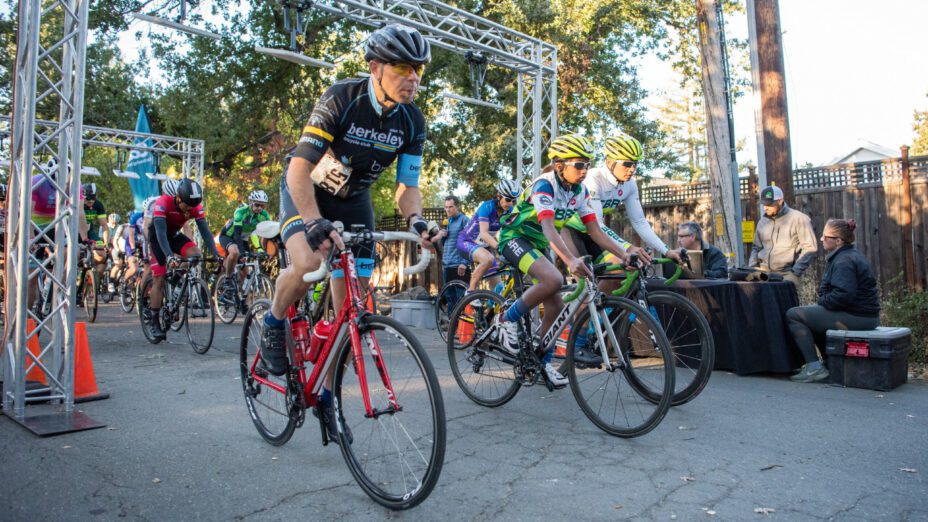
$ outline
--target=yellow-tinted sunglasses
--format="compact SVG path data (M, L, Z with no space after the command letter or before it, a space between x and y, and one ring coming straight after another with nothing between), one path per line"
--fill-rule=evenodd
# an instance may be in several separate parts
M389 65L394 73L403 76L409 76L413 72L415 72L417 76L421 78L424 72L425 64L414 64L395 62L391 62L386 65Z

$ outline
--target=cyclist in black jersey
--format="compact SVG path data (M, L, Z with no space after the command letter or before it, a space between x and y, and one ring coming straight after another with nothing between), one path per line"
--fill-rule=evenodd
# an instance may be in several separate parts
M399 24L390 24L372 33L365 46L365 60L369 63L370 78L343 80L332 85L318 100L281 180L280 197L281 236L290 255L291 265L279 274L271 312L265 315L265 326L261 342L261 356L269 372L281 376L287 369L284 328L287 308L310 289L302 280L302 274L317 268L334 243L341 243L331 221L342 221L347 229L355 223L374 229L374 217L369 188L386 168L396 160L396 202L411 228L422 235L424 243L430 246L426 221L421 216L421 194L418 187L421 160L426 134L424 116L413 103L425 65L431 58L429 43L415 30ZM373 268L373 253L369 245L356 250L358 273L363 288ZM341 303L345 295L344 282L332 285L333 302ZM322 399L327 403L330 397L324 388ZM341 277L336 270L332 278Z

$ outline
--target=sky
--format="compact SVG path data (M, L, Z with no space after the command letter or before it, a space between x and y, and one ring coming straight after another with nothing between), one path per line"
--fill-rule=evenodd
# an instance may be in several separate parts
M896 150L903 144L911 144L913 137L913 111L928 110L928 70L920 53L924 53L924 21L928 19L928 0L779 0L784 49L791 142L794 164L821 165L836 157L852 151L862 139ZM669 66L653 56L642 59L639 74L642 86L652 93L647 105L656 106L664 94L678 82ZM738 101L735 108L735 134L746 143L738 158L739 165L749 161L756 164L756 146L753 97L749 93ZM137 57L135 31L149 31L150 25L136 21L122 36L121 45L128 60ZM728 37L747 38L746 14L727 16Z
M862 139L896 150L903 144L911 145L913 137L913 111L928 109L928 67L924 67L924 21L928 19L928 0L883 0L879 2L860 0L779 0L787 89L787 98L793 163L820 165L852 151ZM738 154L739 165L749 160L756 165L756 145L753 97L749 94L738 100L735 109L735 134L745 141L745 150ZM648 101L652 108L676 80L668 65L652 56L643 60L639 75L643 86L652 94ZM746 14L726 17L728 37L746 38L747 33Z

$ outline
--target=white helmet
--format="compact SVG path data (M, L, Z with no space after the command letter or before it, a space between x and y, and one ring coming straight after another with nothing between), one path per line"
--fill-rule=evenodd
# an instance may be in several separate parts
M150 197L146 199L145 199L142 204L142 209L143 213L148 214L151 206L158 198L159 197Z
M112 213L108 215L108 223L112 225L118 225L121 221L121 216L117 213Z
M496 186L497 193L504 196L514 198L518 197L522 193L522 189L518 182L510 179L511 180L501 180Z
M248 198L249 202L255 202L267 204L268 202L268 196L265 191L261 190L256 190L251 192Z
M171 179L167 179L162 184L162 194L174 197L176 193L178 181Z

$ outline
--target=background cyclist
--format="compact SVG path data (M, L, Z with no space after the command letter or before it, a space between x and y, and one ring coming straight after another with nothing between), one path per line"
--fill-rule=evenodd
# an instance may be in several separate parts
M498 266L496 258L498 244L497 233L501 227L500 219L511 210L515 202L523 191L516 180L503 180L496 185L497 195L492 199L483 202L478 208L471 220L458 236L457 241L457 248L471 260L475 265L470 281L468 292L473 292L487 271ZM494 286L499 280L499 276L489 277L489 285Z
M250 193L248 200L248 205L243 205L236 209L231 220L227 222L220 232L219 239L220 244L226 253L224 268L226 276L226 295L234 291L235 287L232 278L234 269L242 252L251 252L251 235L255 230L258 223L271 220L266 208L268 201L268 195L262 190L255 190ZM244 281L244 273L239 273L240 282Z
M201 255L201 251L191 239L181 232L182 227L190 220L194 220L205 244L216 258L220 257L215 248L214 240L207 223L202 202L202 189L196 181L184 178L177 183L175 196L163 195L152 204L152 224L148 232L151 243L151 255L150 259L153 278L153 283L150 294L151 323L149 326L152 339L159 341L165 339L166 335L161 326L160 311L163 300L163 292L168 256L173 257L177 254L184 258Z
M621 260L626 258L626 251L600 229L595 211L589 206L589 195L582 182L588 171L593 155L592 144L584 137L574 134L568 134L554 139L547 154L552 161L533 182L530 191L524 194L504 221L500 234L500 252L508 262L538 280L507 311L496 318L502 347L514 353L519 349L519 320L533 308L543 303L545 311L540 331L544 335L564 305L559 291L563 283L563 275L542 252L550 246L572 274L579 277L593 275L583 261L572 253L558 232L575 213L587 227L591 237L595 243ZM544 358L545 371L550 381L557 386L565 386L568 380L551 366L552 349Z

